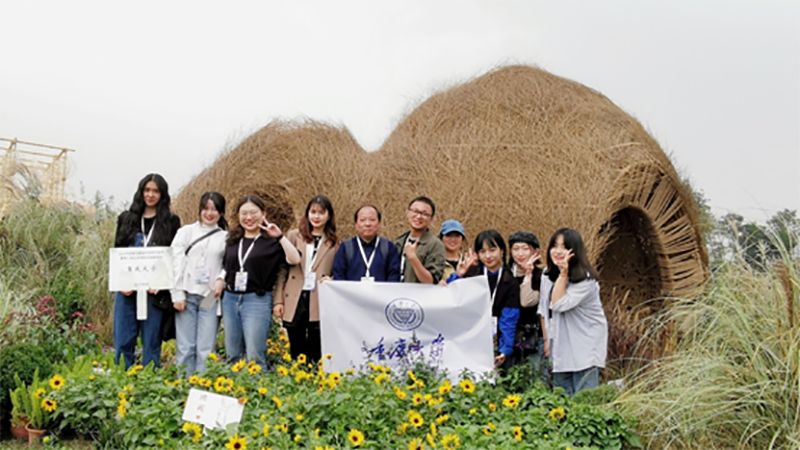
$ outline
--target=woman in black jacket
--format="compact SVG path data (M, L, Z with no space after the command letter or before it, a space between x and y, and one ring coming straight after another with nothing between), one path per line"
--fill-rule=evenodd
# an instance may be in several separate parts
M115 239L115 247L169 247L180 226L180 219L170 212L170 199L167 182L159 174L148 174L140 182L129 209L119 215ZM146 366L152 362L157 368L160 364L162 336L162 323L171 323L174 318L169 290L148 290L147 299L147 318L144 322L136 319L136 295L135 291L117 292L115 296L113 332L116 362L123 356L126 369L134 364L134 354L137 338L141 332L143 351L142 364Z

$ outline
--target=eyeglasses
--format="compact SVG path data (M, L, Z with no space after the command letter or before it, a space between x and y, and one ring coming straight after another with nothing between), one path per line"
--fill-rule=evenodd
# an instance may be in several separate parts
M409 215L414 216L419 216L425 218L430 218L433 216L430 213L409 208L408 211Z

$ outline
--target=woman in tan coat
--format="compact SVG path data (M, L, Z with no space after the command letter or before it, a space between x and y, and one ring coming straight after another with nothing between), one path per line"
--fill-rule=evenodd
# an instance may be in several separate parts
M301 254L301 260L299 264L290 267L285 277L280 280L277 287L272 314L283 319L284 326L288 332L291 356L295 359L303 353L311 363L321 359L321 348L319 319L318 284L323 277L331 277L334 259L340 243L336 231L334 211L331 202L326 196L318 195L308 203L304 217L300 220L299 228L290 232L287 237Z

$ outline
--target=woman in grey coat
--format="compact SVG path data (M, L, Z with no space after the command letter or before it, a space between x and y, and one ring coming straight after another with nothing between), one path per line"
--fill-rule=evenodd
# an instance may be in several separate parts
M568 395L573 395L581 390L597 387L599 383L599 369L605 366L608 336L608 326L600 298L600 291L596 272L589 262L583 240L577 231L563 227L553 235L548 246L547 267L542 276L539 307L539 313L544 320L545 354L552 359L554 386L563 388Z

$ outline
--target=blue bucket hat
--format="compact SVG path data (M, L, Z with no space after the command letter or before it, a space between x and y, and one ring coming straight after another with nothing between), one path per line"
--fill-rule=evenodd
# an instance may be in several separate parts
M440 230L440 235L439 233L440 238L452 232L459 232L466 240L466 237L463 225L457 220L448 220L443 222Z

